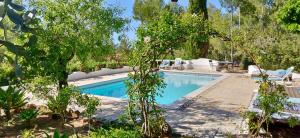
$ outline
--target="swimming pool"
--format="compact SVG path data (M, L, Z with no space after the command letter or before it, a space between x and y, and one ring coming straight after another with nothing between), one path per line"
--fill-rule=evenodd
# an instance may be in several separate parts
M220 75L212 75L196 73L180 73L162 72L161 74L164 79L166 86L163 90L163 92L161 96L157 96L156 98L158 103L161 104L167 105L171 104L177 100L178 100L188 94L209 84L213 81L220 77ZM101 96L106 96L110 97L126 99L127 97L126 92L127 88L126 87L125 80L129 78L121 78L123 79L119 79L111 81L91 84L82 86L80 88L83 93L91 94Z

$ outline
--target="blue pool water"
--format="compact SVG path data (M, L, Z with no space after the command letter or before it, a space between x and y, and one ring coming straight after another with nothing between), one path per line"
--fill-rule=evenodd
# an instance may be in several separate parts
M170 104L186 95L191 92L204 86L208 84L219 77L218 75L197 74L187 73L172 73L162 72L162 76L166 85L161 96L157 96L156 98L158 103L166 105ZM122 98L126 99L127 98L126 91L127 89L125 83L125 79L120 79L122 80L117 80L112 82L102 83L98 83L82 86L80 88L83 93L91 94L95 95L113 97L118 98Z

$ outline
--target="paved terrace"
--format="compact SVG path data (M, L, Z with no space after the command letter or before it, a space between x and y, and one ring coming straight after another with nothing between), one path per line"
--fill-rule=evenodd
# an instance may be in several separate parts
M253 91L257 86L254 81L247 77L243 75L237 74L232 74L227 78L225 79L198 95L194 102L190 105L188 107L177 110L168 110L166 116L167 120L176 132L185 135L185 134L192 135L197 137L204 136L218 136L218 134L223 135L226 133L235 134L239 134L241 126L242 120L240 113L242 111L248 106L253 95Z
M183 135L193 135L197 137L204 136L224 136L225 133L235 134L239 134L242 120L240 113L242 111L248 106L253 95L253 90L257 88L257 86L254 81L250 78L242 74L229 74L229 76L211 87L207 89L200 94L187 104L177 109L166 109L166 118L168 122L172 127L174 131ZM126 101L112 98L106 98L100 97L102 101L101 110L97 112L95 116L106 120L117 119L118 115L122 114L124 110L127 105ZM84 85L90 83L99 82L111 79L114 79L126 76L126 74L119 74L121 75L106 76L73 82L71 84L80 85Z

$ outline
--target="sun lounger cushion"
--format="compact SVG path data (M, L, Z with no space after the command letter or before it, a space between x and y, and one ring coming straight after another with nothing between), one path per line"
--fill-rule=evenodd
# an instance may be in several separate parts
M168 60L163 60L161 64L160 63L160 67L168 67L170 65L170 61Z
M286 70L280 69L279 70L271 71L273 70L269 70L265 73L269 75L269 77L277 77L281 78L286 74Z
M289 106L288 105L284 106L285 110L289 111L294 112L300 113L300 103L298 102L293 102L293 100L287 100L293 104ZM259 108L259 102L256 98L253 103L253 107L255 108ZM300 99L300 98L289 98L292 99Z
M182 59L178 58L176 58L175 61L175 65L181 65L182 63Z
M256 65L249 65L248 68L248 74L253 76L257 76L261 73L259 69ZM260 70L264 73L266 71L263 69Z

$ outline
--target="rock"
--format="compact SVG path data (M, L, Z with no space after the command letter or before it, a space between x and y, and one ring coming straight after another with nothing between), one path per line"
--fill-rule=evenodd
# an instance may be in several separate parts
M78 114L78 118L80 116L80 112L77 110L74 112L77 116Z
M58 114L53 114L55 113L51 114L51 118L55 120L57 120L61 118L62 117Z
M102 123L102 122L94 118L91 119L85 118L83 119L83 123L88 123L89 121L91 125L95 127L100 127Z
M27 104L26 108L27 107L29 109L34 109L34 110L38 109L36 105L34 104Z
M78 119L80 115L80 112L78 110L74 112L73 110L69 110L69 112L67 114L67 118L73 120L74 119Z
M13 110L14 115L15 114L18 114L22 112L23 110L21 108L17 108Z
M91 119L91 122L90 122L92 126L96 127L100 127L102 123L100 123L102 122L95 119Z
M172 136L172 131L171 127L168 123L164 121L164 122L161 126L161 136L159 137L164 138L171 138Z
M90 120L88 118L84 118L83 121L85 123L86 123Z
M38 107L39 112L41 115L45 115L49 113L50 111L47 106L42 105Z

